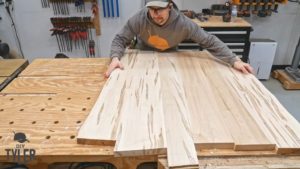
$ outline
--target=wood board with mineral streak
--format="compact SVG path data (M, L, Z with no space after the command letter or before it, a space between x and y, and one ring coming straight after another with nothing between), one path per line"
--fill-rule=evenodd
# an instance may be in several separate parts
M198 148L223 148L232 149L234 145L234 141L230 133L226 127L226 120L221 116L224 116L224 113L220 111L218 106L210 106L218 104L217 101L218 96L214 95L215 90L212 86L211 81L202 79L207 79L208 75L203 64L203 63L207 62L207 57L201 57L192 55L195 53L185 52L181 52L173 55L168 58L171 59L179 74L181 74L182 80L184 81L183 86L186 96L191 115L191 131L195 143Z
M299 123L280 103L275 96L271 93L253 76L247 77L237 74L237 72L233 72L231 75L226 77L227 79L228 86L234 88L235 92L237 98L240 98L240 101L245 108L249 111L251 116L256 122L260 128L262 132L266 135L268 139L276 144L277 153L281 154L292 153L300 153L300 127ZM237 85L241 84L232 80L235 79L240 82L247 84L242 86L243 87Z
M182 85L183 83L181 77L177 74L177 70L173 62L170 57L165 56L159 58L159 63L162 86L163 108L165 118L165 122L167 145L167 149L168 161L169 167L192 166L198 166L198 160L197 155L191 133L190 112L187 102L186 96Z
M125 83L127 75L126 66L128 61L128 57L123 57L122 61L125 70L116 69L118 70L113 71L109 78L107 80L97 100L90 113L81 127L77 135L77 142L83 144L88 144L111 145L115 145L116 139L117 130L119 126L121 109L123 105L125 88Z
M117 136L117 142L115 148L115 155L120 156L129 156L161 154L166 154L166 145L165 134L164 119L162 107L161 87L161 83L159 75L158 58L153 52L146 53L137 55L133 55L126 71L127 71L126 85L124 93L124 100L122 109L121 110L122 117L120 121L120 127Z
M115 155L131 156L135 155L164 154L166 151L166 145L160 90L160 80L158 76L158 68L157 57L153 55L153 52L136 55L138 54L136 51L130 52L121 59L124 66L124 70L115 70L109 78L89 116L81 128L78 134L78 139L79 143L88 141L93 144L115 144L116 140L118 141L115 147Z
M205 79L210 82L210 86L214 100L211 104L210 108L217 107L219 114L214 114L220 116L224 120L227 129L233 137L235 145L234 150L275 150L275 143L270 141L264 134L256 123L250 115L249 112L243 105L240 101L240 98L235 96L234 93L243 91L239 89L233 89L227 84L226 86L226 78L235 72L239 76L245 76L248 78L253 76L251 74L245 75L233 69L231 69L223 64L218 63L212 58L210 54L206 52L200 56L205 58L207 58L200 62L198 61L199 65L205 73L207 75ZM242 86L247 85L240 81L234 81ZM194 55L198 55L195 52ZM209 95L209 93L206 94Z

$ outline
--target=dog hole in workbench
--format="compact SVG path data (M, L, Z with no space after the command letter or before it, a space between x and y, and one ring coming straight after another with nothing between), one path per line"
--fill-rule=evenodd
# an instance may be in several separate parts
M10 121L9 124L14 124L14 121Z
M0 136L0 139L2 139L2 136Z
M0 109L0 113L2 111L4 111L4 109Z
M51 138L51 136L47 136L44 138L49 139Z
M68 99L67 97L67 100L71 100L70 96Z
M36 121L32 121L32 124L36 124Z
M43 108L41 109L40 110L40 111L44 111L46 109Z
M80 121L75 122L78 124L82 122Z
M61 111L65 111L67 109L63 108L62 107Z
M71 138L69 139L74 139L76 137L73 135L69 137Z
M13 101L14 99L15 98L10 98L10 101Z
M20 109L19 111L24 111L24 109Z
M85 99L89 100L92 98L88 97Z
M52 100L52 98L48 98L48 100Z
M58 124L60 122L58 121L54 121L54 124Z
M86 111L86 108L82 108L82 111Z

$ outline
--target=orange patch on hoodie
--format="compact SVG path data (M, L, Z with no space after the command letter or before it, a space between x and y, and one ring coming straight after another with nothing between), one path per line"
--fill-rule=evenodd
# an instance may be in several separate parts
M148 39L148 43L155 47L156 48L161 50L165 50L169 48L169 46L168 42L164 39L156 35L152 36L151 35Z

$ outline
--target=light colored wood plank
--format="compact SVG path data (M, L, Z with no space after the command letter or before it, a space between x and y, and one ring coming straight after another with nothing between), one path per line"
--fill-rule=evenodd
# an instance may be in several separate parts
M177 67L177 71L181 76L184 83L184 89L190 110L191 116L191 127L194 141L198 149L207 148L220 148L233 149L234 141L229 130L227 132L226 123L223 119L224 113L220 111L217 105L215 92L215 88L212 87L212 82L207 79L207 76L212 76L205 71L206 67L201 62L206 62L207 58L203 57L194 56L194 52L179 52L169 59L176 60L172 63Z
M300 83L298 83L288 75L285 71L286 70L275 70L274 72L273 70L272 76L277 79L282 83L284 88L289 90L300 89Z
M124 107L121 112L122 114L121 122L117 137L117 143L115 147L115 155L120 156L132 156L160 154L166 154L166 148L165 131L162 105L161 90L161 83L159 75L158 60L157 56L155 56L153 52L145 52L133 56L132 60L135 60L127 70L126 86L124 94L126 99L123 103Z
M28 66L20 75L21 76L94 76L102 76L105 71L106 70L110 60L109 58L71 58L69 59L37 59Z
M251 27L251 24L247 22L247 21L242 18L237 18L232 22L223 22L222 17L223 16L210 16L206 22L201 22L197 19L191 19L200 26L203 27L235 27Z
M181 77L177 73L177 69L171 59L165 55L169 54L165 54L164 56L159 58L159 65L162 84L162 89L163 107L165 119L165 123L167 144L168 165L171 167L190 166L198 166L198 161L196 153L194 144L191 133L190 112L187 102L183 87L183 83Z
M86 77L41 77L43 78L35 77L20 77L12 81L9 86L7 86L3 91L2 89L1 93L12 94L14 93L23 94L29 93L34 94L42 93L49 94L64 93L71 94L76 95L74 94L88 93L92 94L96 92L100 93L100 87L105 81L105 80L104 76L100 76L98 77L90 77L92 78Z
M128 71L135 62L135 55L137 55L136 51L130 52L125 56L121 60L124 66L124 70L116 69L118 70L113 71L104 86L96 102L89 115L86 119L84 123L81 127L78 133L77 138L78 143L89 144L96 144L115 145L117 132L120 124L120 120L122 115L122 111L125 107L123 103L129 100L125 97L126 87L126 79L128 75Z
M245 92L243 93L236 93L241 99L240 101L242 102L245 108L249 110L250 114L259 126L264 133L271 141L276 143L278 151L278 153L284 153L299 152L300 148L300 125L298 121L292 116L289 113L280 103L273 94L268 91L254 76L247 77L238 75L238 72L233 72L232 77L228 77L227 82L231 83L235 89L240 88ZM235 79L249 85L239 86L231 79Z
M23 67L27 67L25 66L28 65L28 61L24 59L1 59L0 62L0 76L4 77L8 77L13 75L17 70L23 66Z
M0 77L0 84L2 84L6 79L6 77Z
M226 122L228 130L230 131L235 141L235 150L273 150L275 147L275 142L270 141L264 134L251 115L251 110L245 108L242 102L240 101L242 96L235 95L235 93L245 93L241 88L232 89L231 85L235 85L233 84L228 84L226 79L230 79L235 82L235 84L241 86L248 85L242 81L237 81L234 77L230 77L232 73L236 73L238 77L239 76L245 76L245 78L252 75L245 75L227 66L220 64L216 62L211 62L212 58L205 61L205 70L208 75L207 77L209 81L211 81L212 86L215 90L215 97L219 108L223 115L223 118ZM212 56L207 52L207 58Z
M5 113L20 112L25 113L38 112L43 113L44 111L53 112L58 112L79 113L84 111L88 112L93 106L98 95L96 92L94 95L85 95L83 94L79 96L65 95L66 96L61 95L47 96L24 96L20 95L16 96L0 96L0 102L2 103L0 106L1 113Z
M261 168L272 169L294 169L299 168L300 162L300 157L298 156L269 156L265 157L261 156L251 156L229 157L224 157L220 156L218 157L207 157L199 158L199 169L207 169L209 168L214 169L221 168L225 168L232 169L230 168L247 169ZM168 169L167 157L159 157L158 161L158 165L159 165L161 169Z

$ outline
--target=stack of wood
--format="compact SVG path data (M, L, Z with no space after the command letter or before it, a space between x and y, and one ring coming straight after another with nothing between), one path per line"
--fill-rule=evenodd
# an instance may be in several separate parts
M78 143L90 144L115 145L114 151L116 156L134 156L167 154L169 167L198 166L197 152L201 149L231 149L237 151L273 151L279 154L295 154L300 152L300 125L268 90L252 75L243 74L218 61L207 52L191 51L185 51L173 53L141 52L129 50L121 61L124 65L125 70L115 70L107 81L101 92L99 97L86 120L80 128L77 138Z

